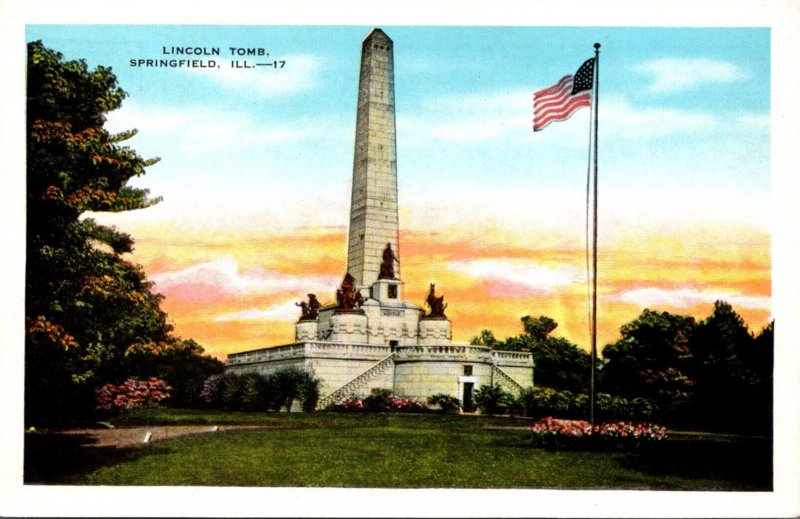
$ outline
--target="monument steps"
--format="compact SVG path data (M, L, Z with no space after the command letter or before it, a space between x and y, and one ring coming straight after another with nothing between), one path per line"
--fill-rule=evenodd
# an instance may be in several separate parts
M394 353L390 353L389 355L341 387L319 401L318 408L323 409L329 405L334 403L337 399L358 393L372 378L383 373L387 370L392 368L394 364Z
M505 372L496 365L492 364L493 379L502 386L506 386L505 387L518 395L522 392L525 388Z

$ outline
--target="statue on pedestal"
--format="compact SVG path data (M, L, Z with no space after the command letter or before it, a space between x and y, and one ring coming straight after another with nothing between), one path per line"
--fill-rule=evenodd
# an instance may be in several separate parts
M337 289L336 296L337 298L338 310L347 311L352 311L357 310L362 306L364 301L360 291L357 290L354 285L354 279L348 272L343 281L340 289Z
M382 255L382 261L379 274L378 279L395 279L394 266L394 261L399 262L391 247L391 243L387 243Z
M321 305L318 301L315 294L307 294L309 301L307 302L304 301L299 303L296 302L295 305L301 307L301 314L300 321L311 320L316 320L318 314L318 310Z
M430 312L424 317L435 318L446 318L444 312L447 306L447 304L443 302L444 296L435 296L435 284L431 282L429 294L426 299L426 305L430 308Z

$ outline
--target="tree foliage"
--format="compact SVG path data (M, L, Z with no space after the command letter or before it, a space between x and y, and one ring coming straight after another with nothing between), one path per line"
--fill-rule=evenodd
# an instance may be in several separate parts
M160 308L162 296L153 292L142 268L122 257L133 250L134 239L114 228L96 223L88 212L141 210L160 201L148 197L148 190L130 187L128 181L145 173L145 169L158 160L146 160L121 143L135 134L135 130L113 135L103 127L107 113L120 107L125 95L110 68L100 66L90 71L85 61L63 61L63 56L37 41L28 44L27 83L27 200L26 325L26 420L35 421L64 416L79 417L90 408L95 388L106 383L118 383L132 375L151 376L156 363L153 359L182 349L194 357L203 350L174 336L166 315Z
M550 317L544 316L535 317L525 316L521 318L524 333L499 342L489 330L483 330L479 336L473 338L470 343L488 346L498 350L529 351L533 355L536 384L562 390L581 391L588 390L591 362L589 354L565 338L549 336L557 328L558 323Z

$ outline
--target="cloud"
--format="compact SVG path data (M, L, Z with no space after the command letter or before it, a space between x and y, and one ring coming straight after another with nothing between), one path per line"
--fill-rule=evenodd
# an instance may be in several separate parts
M300 311L293 301L272 305L264 309L253 308L242 311L226 314L214 318L214 322L244 321L263 320L270 321L278 321L282 322L296 320Z
M633 139L644 139L661 137L673 134L710 134L715 131L722 125L718 116L707 112L655 107L634 106L626 97L618 96L610 96L601 104L602 122L599 128L600 133L612 136L618 136Z
M308 119L299 119L289 122L283 121L279 124L265 124L260 122L247 112L234 112L202 107L193 107L181 109L169 107L144 106L130 102L121 110L110 113L107 124L110 131L121 131L136 127L139 131L139 138L151 139L163 143L175 143L167 149L186 153L218 151L232 152L252 149L260 146L279 145L328 136L327 124Z
M451 142L483 142L489 140L505 140L516 137L530 137L526 132L531 126L531 92L524 90L500 90L428 98L422 101L420 115L399 115L398 120L398 137L416 142L423 142L431 140Z
M164 292L169 296L208 300L217 297L257 294L266 294L284 291L291 291L301 293L328 288L336 286L338 279L331 276L310 276L287 275L282 273L260 269L251 269L241 272L233 255L225 255L214 261L200 263L181 270L151 274L151 279L156 282L156 289Z
M645 61L633 67L634 71L650 76L651 82L647 90L653 93L681 93L703 85L735 82L747 79L750 75L738 65L728 62L706 58L661 58Z
M663 306L669 306L679 308L688 308L699 304L712 303L717 300L724 300L732 305L750 309L771 310L771 298L764 296L752 296L744 295L738 292L712 291L703 291L692 288L666 289L648 287L624 291L604 296L604 300L619 301L634 304L644 307Z
M507 295L526 293L552 293L558 288L576 283L583 282L585 278L578 269L567 267L552 268L544 266L535 262L510 259L485 259L451 262L446 266L450 270L461 272L470 276L495 283L494 289Z
M225 87L257 92L264 96L283 96L313 89L319 84L319 72L323 65L323 60L318 56L307 54L293 54L279 57L281 61L285 61L284 68L279 68L263 66L250 69L232 68L226 65L218 69L207 70L195 69L185 69L188 73L200 74L204 77L209 77L219 84ZM250 64L275 61L270 57L247 60Z

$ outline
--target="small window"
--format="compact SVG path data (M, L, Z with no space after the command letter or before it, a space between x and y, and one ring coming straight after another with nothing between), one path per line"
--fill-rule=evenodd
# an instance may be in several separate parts
M398 296L397 285L392 284L388 286L388 298L392 299L396 299Z
M397 340L391 340L390 339L389 344L391 347L395 347L399 346L399 341Z
M463 368L463 372L464 376L472 376L473 374L473 366L471 365L464 365Z

